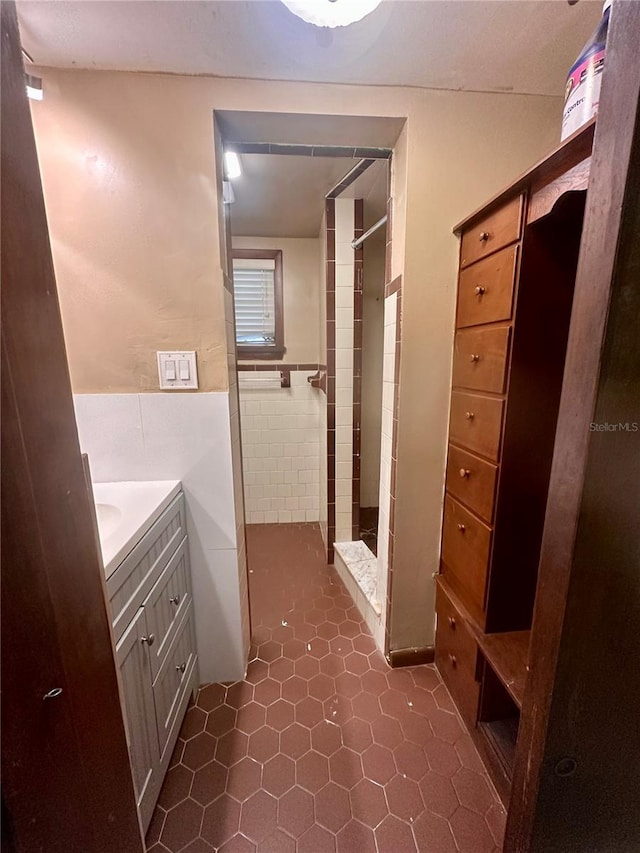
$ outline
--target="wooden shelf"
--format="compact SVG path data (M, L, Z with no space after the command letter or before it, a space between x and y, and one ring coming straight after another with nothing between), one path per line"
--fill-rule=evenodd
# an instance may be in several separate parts
M522 631L487 634L477 631L476 638L479 646L484 656L496 674L519 709L521 708L528 671L528 658L530 635L530 631Z

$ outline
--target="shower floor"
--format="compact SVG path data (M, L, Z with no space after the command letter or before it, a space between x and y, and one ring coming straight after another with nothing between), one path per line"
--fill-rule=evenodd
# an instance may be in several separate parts
M377 555L377 545L378 523L379 511L378 507L360 507L359 514L360 538L368 547L374 555Z

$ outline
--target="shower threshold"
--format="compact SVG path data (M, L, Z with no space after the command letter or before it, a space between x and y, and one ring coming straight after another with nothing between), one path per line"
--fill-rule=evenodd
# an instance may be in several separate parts
M377 557L363 541L352 541L350 542L336 542L334 545L336 556L338 556L367 602L372 607L376 614L380 615L381 610L377 595L377 580L378 570Z

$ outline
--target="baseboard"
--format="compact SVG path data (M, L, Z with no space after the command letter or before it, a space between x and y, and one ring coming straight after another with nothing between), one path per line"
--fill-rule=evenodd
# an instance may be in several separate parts
M411 648L390 650L388 656L388 662L392 668L420 665L433 663L435 659L435 646L424 646Z

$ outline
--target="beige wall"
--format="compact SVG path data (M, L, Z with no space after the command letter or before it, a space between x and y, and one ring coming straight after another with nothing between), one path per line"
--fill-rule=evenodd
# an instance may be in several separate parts
M155 349L162 347L196 347L205 389L227 388L217 204L214 183L213 110L224 109L355 115L394 115L408 118L395 150L392 183L394 199L392 270L404 275L404 338L401 373L392 647L399 648L433 641L433 573L437 567L447 425L458 243L450 231L453 224L559 141L560 98L367 86L348 86L104 72L44 70L45 99L33 107L74 391L139 390L155 387Z
M286 352L282 360L288 363L318 363L320 359L319 334L320 264L320 248L319 239L294 238L233 237L232 244L234 248L245 249L282 249L283 279L284 330Z

